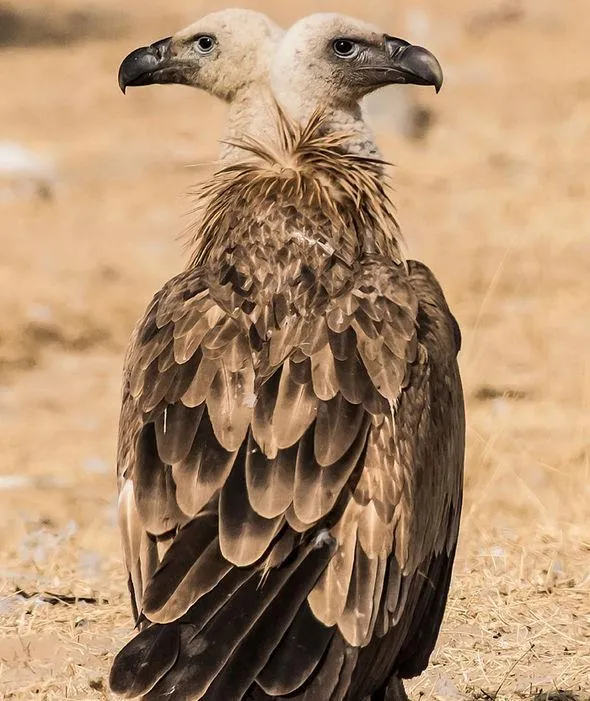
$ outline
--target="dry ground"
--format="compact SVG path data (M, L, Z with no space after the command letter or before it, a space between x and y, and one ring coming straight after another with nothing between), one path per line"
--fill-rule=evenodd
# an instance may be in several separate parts
M313 9L342 9L386 24L389 31L425 43L441 57L448 79L439 97L414 90L411 95L434 110L435 123L425 139L414 142L397 135L388 118L388 100L379 103L378 135L387 157L395 162L396 201L411 255L424 259L439 276L463 330L462 366L468 407L466 494L461 543L444 631L428 672L408 685L413 699L517 699L560 690L571 692L537 697L565 701L590 698L590 468L589 464L590 120L589 4L581 0L489 2L470 0L399 0L395 14L384 1L309 2L271 11L284 24ZM206 96L179 87L137 90L124 100L115 86L119 58L137 45L166 35L220 4L196 0L46 1L15 0L16 16L0 4L0 139L18 142L56 163L56 180L36 194L0 177L0 558L0 697L8 699L107 699L105 680L110 658L131 629L115 522L114 449L122 356L130 329L154 290L182 265L183 253L178 237L188 221L188 188L207 173L225 110ZM266 10L275 3L261 1L250 6Z

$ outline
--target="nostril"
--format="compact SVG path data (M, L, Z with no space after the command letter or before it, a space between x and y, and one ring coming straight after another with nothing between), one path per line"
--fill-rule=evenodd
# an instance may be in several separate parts
M402 39L394 37L385 34L385 41L386 45L389 55L393 58L397 58L403 55L403 54L409 45L410 47L410 43Z
M154 51L157 58L162 60L166 55L170 45L171 37L167 37L169 38L162 39L152 44L151 47Z

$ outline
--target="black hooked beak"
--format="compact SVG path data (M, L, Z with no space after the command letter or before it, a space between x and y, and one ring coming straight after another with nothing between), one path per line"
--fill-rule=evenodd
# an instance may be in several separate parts
M391 59L390 69L398 75L390 82L434 86L437 94L443 85L443 75L441 66L435 56L425 48L413 45L401 39L385 35L386 47Z
M123 94L128 86L140 86L161 83L168 83L179 82L178 67L172 63L170 54L171 36L149 46L136 49L127 56L120 65L118 76L118 82Z

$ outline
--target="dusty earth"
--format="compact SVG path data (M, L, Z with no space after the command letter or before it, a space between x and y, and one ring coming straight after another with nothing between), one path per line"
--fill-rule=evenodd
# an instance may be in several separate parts
M410 254L427 262L439 277L463 330L462 366L468 409L466 495L460 548L445 626L428 672L407 684L413 699L519 699L570 701L590 698L590 369L587 358L590 341L590 66L588 44L590 5L582 0L503 2L476 0L400 0L394 9L380 0L284 3L261 2L249 4L287 24L310 10L343 10L383 24L390 31L433 48L446 68L447 84L439 96L408 88L409 99L432 112L431 127L422 139L407 138L394 115L400 92L393 88L375 103L375 123L385 155L394 162L395 197ZM41 177L0 171L0 699L107 699L106 678L111 655L131 631L115 518L114 456L121 362L130 330L153 292L184 263L180 236L190 221L190 186L208 175L225 109L204 95L179 87L136 90L124 99L115 85L118 62L130 49L169 34L220 4L195 0L151 1L15 0L11 7L0 2L0 140L29 149L48 164Z

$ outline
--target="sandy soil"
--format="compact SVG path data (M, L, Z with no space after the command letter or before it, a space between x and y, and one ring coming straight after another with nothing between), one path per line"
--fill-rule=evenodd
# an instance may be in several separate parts
M588 301L590 292L590 66L588 59L589 4L579 1L408 0L404 3L342 2L303 2L269 11L285 24L314 9L338 9L382 23L389 31L430 46L446 66L447 83L439 97L408 88L411 99L433 111L433 126L423 140L402 137L387 109L396 110L396 89L380 100L376 123L384 153L397 166L393 172L399 213L411 255L427 262L439 277L463 330L462 368L468 405L466 496L460 549L444 630L428 672L407 684L413 699L590 699L590 390ZM182 266L183 251L179 236L189 222L189 187L206 175L214 157L224 108L202 94L176 87L137 90L124 99L115 85L118 62L131 48L167 35L220 4L190 0L134 2L61 0L34 3L18 0L16 16L0 3L0 141L17 142L54 165L41 183L0 173L0 631L0 699L107 699L106 676L111 655L131 631L115 518L114 450L122 358L131 328L155 289ZM275 4L261 0L249 6L267 11Z

